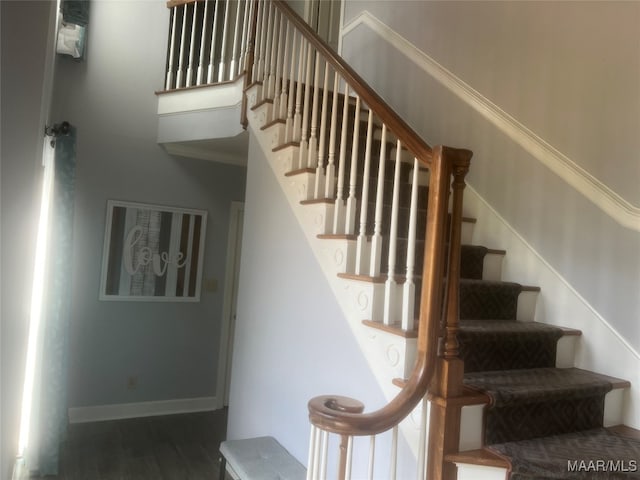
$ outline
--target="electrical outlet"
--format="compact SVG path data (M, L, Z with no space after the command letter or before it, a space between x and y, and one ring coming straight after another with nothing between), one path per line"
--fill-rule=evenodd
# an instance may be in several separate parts
M138 380L137 376L129 376L127 379L127 389L130 390L134 390L137 388Z

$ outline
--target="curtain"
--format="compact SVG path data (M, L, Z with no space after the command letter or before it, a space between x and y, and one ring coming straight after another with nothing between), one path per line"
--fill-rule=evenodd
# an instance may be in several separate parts
M43 301L41 326L42 332L39 372L39 384L35 390L38 396L34 401L34 407L38 409L37 420L35 427L37 452L33 452L39 473L43 475L55 475L58 471L58 459L60 446L66 432L67 418L67 383L70 311L71 300L72 248L75 180L76 148L75 128L71 127L69 134L55 138L55 147L53 171L53 185L50 208L46 277L46 291Z

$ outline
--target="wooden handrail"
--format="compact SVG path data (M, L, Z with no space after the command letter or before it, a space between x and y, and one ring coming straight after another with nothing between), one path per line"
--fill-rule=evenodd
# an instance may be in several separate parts
M368 105L396 136L401 138L403 145L409 149L415 157L427 164L431 163L432 149L368 84L365 80L348 65L325 41L321 39L305 21L283 0L272 0L275 6L280 10L305 38L343 78L349 85L350 89L356 93L364 103Z
M468 150L437 146L433 152L428 203L427 229L425 239L425 256L418 331L417 358L412 373L401 392L389 403L377 411L364 414L351 413L342 406L340 398L329 396L316 397L309 402L309 416L312 423L325 430L342 435L374 435L388 430L405 418L424 397L435 372L438 339L440 331L443 280L442 275L446 240L444 234L448 217L449 183L453 167L469 163L472 153Z

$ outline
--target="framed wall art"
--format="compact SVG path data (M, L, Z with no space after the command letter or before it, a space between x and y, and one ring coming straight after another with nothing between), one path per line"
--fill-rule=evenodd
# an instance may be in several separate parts
M196 302L200 299L207 215L206 211L109 200L107 204L107 213L99 300L132 301L167 301Z

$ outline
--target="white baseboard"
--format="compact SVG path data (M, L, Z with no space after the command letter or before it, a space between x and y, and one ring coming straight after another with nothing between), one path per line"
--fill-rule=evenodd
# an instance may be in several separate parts
M72 407L68 409L69 423L81 423L132 418L196 412L217 410L218 406L216 397L201 397L199 398L191 398L168 400L131 403L102 405L78 407Z

